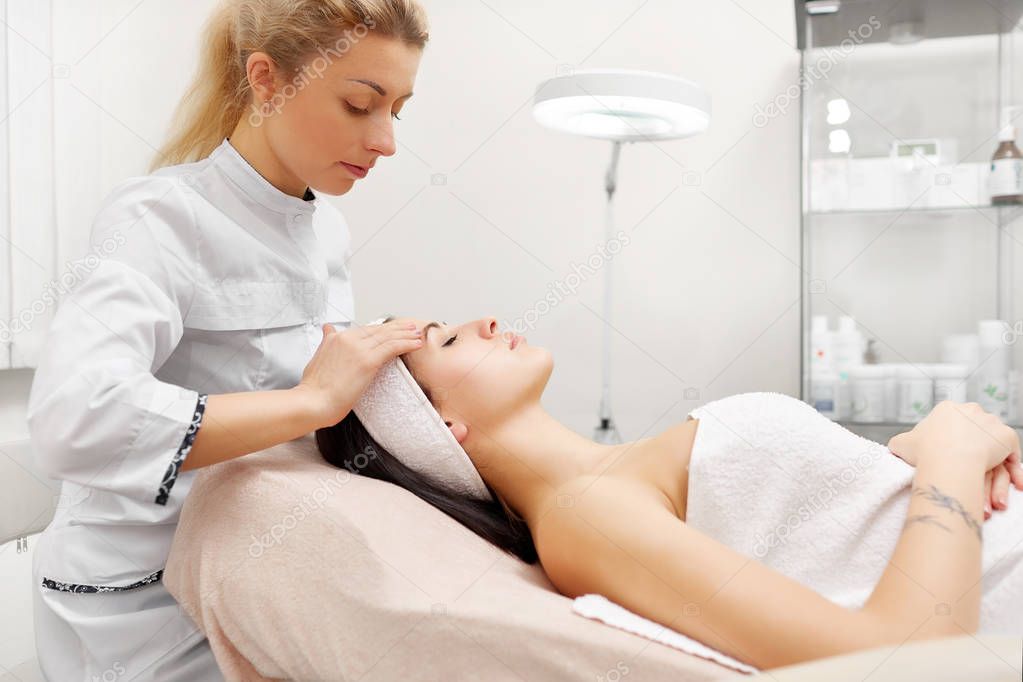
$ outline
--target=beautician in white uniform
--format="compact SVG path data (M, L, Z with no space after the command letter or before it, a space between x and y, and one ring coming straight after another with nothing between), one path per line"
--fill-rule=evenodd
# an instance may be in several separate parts
M373 328L353 325L350 233L340 212L316 193L342 195L381 157L395 153L392 119L410 96L426 38L425 15L413 0L237 0L220 5L207 26L198 76L177 120L179 126L149 175L129 178L112 189L91 225L91 243L105 255L59 305L35 376L28 404L28 424L40 467L63 484L56 517L41 536L34 557L36 643L41 667L48 680L223 680L206 639L160 582L181 509L198 468L269 447L341 420L383 363L419 346L421 332L392 323Z

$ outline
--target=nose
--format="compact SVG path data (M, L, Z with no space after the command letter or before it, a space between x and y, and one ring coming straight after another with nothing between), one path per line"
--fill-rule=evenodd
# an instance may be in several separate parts
M389 113L388 111L386 122L382 123L376 122L371 123L369 131L367 133L366 148L383 156L392 156L396 151L396 145L394 140L393 127Z
M485 339L489 339L495 336L498 325L496 318L492 317L485 317L480 320L480 325L481 333Z

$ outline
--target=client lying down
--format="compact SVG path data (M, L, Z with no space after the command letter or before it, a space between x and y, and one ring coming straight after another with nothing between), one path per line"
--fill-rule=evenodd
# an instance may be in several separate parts
M853 434L795 398L776 393L746 393L715 400L690 412L687 420L653 436L620 445L599 444L570 430L542 409L540 399L553 367L550 351L498 333L494 317L453 326L408 318L424 329L424 346L383 365L352 412L337 424L315 432L320 453L331 464L402 486L491 542L528 563L539 561L554 586L569 598L593 592L761 670L872 647L974 632L1023 635L1023 475L1016 432L975 404L943 402L910 431L893 437L887 447ZM999 501L988 521L984 512L989 496Z

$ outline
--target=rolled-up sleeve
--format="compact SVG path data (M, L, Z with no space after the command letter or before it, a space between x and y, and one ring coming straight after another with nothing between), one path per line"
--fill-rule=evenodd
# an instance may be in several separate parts
M78 270L88 269L76 286L59 303L37 366L28 402L27 423L39 467L52 477L158 504L166 504L178 474L203 420L206 396L198 391L161 381L154 375L182 338L184 317L194 287L194 221L190 205L173 178L134 178L117 187L96 216L90 235L93 253L101 255L90 269L88 259L81 259Z

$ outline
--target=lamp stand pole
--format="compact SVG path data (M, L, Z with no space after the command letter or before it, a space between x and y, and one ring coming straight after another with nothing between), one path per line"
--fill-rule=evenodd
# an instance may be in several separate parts
M602 380L602 391L599 412L599 425L595 428L593 437L596 442L606 444L621 444L621 438L611 414L610 399L611 341L612 295L612 264L609 260L604 267L603 335ZM613 199L616 188L618 162L622 142L615 140L613 144L611 160L605 178L605 188L607 197L605 212L605 245L614 237Z

